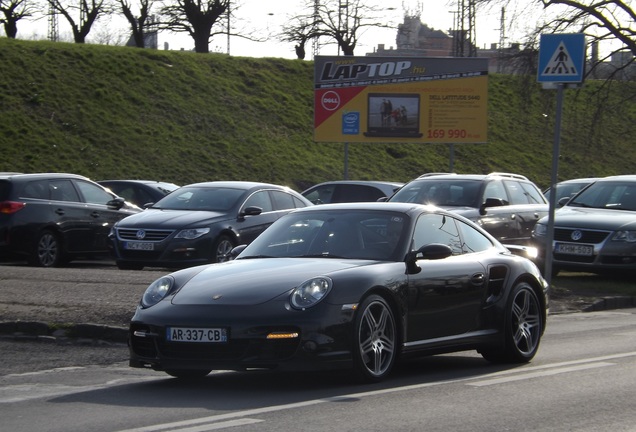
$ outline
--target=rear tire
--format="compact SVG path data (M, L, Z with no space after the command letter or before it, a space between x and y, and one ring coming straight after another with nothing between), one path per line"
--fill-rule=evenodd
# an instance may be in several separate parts
M511 294L506 310L504 328L504 337L502 345L498 348L481 350L480 352L486 360L496 363L522 363L529 362L537 353L543 331L543 315L541 311L541 304L533 288L524 281L515 286Z
M385 378L391 371L396 360L398 340L394 315L389 305L381 296L371 295L361 303L355 318L353 345L354 367L354 372L359 381L366 382L378 382Z
M60 240L59 235L52 231L48 230L44 230L38 234L29 262L32 265L42 267L58 267L64 262L63 255L62 244Z

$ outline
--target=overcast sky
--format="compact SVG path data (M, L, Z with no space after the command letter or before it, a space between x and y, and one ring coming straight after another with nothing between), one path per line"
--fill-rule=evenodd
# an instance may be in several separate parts
M230 27L247 29L260 37L280 32L283 24L301 11L305 2L301 0L235 0L241 5L235 12L236 17ZM421 21L432 28L448 32L452 28L457 6L456 0L367 0L367 4L385 8L386 21L397 25L403 21L406 7L411 14L421 9ZM251 42L238 37L230 37L230 54L237 56L295 58L294 44L279 42L273 38L267 42ZM488 48L494 43L499 43L500 33L501 6L488 9L478 9L476 21L477 44L478 48ZM369 28L363 34L359 34L359 43L355 50L355 55L362 56L375 50L379 44L384 44L386 48L395 47L396 29ZM44 17L37 22L30 22L25 19L18 23L18 39L43 39L47 37L48 22ZM536 20L528 18L527 11L523 23L519 26L510 21L518 11L506 10L506 44L522 41L522 35L529 29L522 26L533 26ZM194 45L190 35L159 32L159 49L163 49L166 43L171 50L192 50ZM128 24L121 16L118 20L107 18L95 24L87 39L90 43L106 28L111 29L120 26L122 34L128 33ZM210 43L210 51L227 53L228 45L226 35L216 35ZM62 41L73 41L69 25L63 17L58 16L58 32ZM319 55L338 55L337 45L328 45L320 49ZM519 8L523 4L531 4L533 0L521 0L508 7ZM534 3L532 12L539 16L542 8ZM306 46L307 60L311 58L311 46Z

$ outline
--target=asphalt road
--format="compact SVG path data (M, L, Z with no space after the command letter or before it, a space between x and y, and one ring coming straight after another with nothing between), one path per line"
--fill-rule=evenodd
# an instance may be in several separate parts
M490 364L472 351L421 359L402 364L385 382L371 385L353 385L345 373L308 373L288 374L258 371L244 372L215 371L207 377L196 381L180 381L158 372L128 368L124 362L101 365L78 365L71 358L66 368L50 368L35 372L0 375L0 408L3 430L14 432L46 431L51 432L200 432L225 429L237 432L320 431L450 431L467 432L516 431L575 431L579 432L634 431L636 412L633 408L633 390L636 384L636 309L551 315L538 355L531 363L517 366Z

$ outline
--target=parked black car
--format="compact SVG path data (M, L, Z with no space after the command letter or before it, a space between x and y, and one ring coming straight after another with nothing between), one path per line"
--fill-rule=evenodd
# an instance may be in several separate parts
M403 183L382 181L364 181L344 180L326 182L315 185L305 190L301 194L315 204L339 203L350 202L372 202L377 201L381 198L390 196L403 185Z
M548 214L549 204L538 187L523 175L505 173L492 173L485 175L451 174L445 175L441 174L421 177L408 183L387 201L394 202L407 202L423 204L432 204L459 214L475 222L503 243L525 245L531 245L531 232L536 222L542 217Z
M399 361L418 356L476 349L486 359L493 362L526 363L536 355L546 324L549 287L532 261L516 256L483 230L461 216L430 206L396 203L347 203L321 205L300 209L280 218L232 261L185 269L159 278L148 287L130 324L130 366L158 370L177 377L190 378L205 376L212 370L245 370L249 369L306 370L345 368L364 381L378 381L386 377Z
M38 174L20 174L0 176L0 256L26 258L31 265L47 267L59 266L79 257L109 255L108 234L115 223L123 218L141 211L138 207L126 203L124 199L113 194L105 188L83 176L58 173L42 173Z
M97 182L107 188L117 195L124 198L128 201L142 208L158 201L166 195L180 187L175 184L166 182L146 180L101 180Z
M198 183L181 187L142 212L115 225L110 234L117 266L122 269L140 269L146 266L178 268L228 260L231 249L236 245L249 243L278 218L294 209L313 205L301 195L287 187L264 183L229 181Z

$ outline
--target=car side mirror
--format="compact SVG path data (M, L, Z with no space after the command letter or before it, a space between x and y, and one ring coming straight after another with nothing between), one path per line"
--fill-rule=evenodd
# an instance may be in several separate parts
M562 198L558 200L557 205L558 208L565 206L569 201L571 198L571 196L566 196L568 197L562 197Z
M487 213L486 208L491 207L495 207L504 206L506 205L505 201L499 198L487 198L483 204L480 207L479 211L480 215L484 215Z
M447 245L439 243L431 243L423 246L417 250L409 252L406 256L405 262L406 262L408 270L410 274L418 274L422 269L417 265L417 259L434 260L443 259L452 256L452 249Z
M231 249L229 256L230 260L232 260L236 258L247 246L246 244L241 244Z
M256 216L261 214L263 210L261 207L251 206L245 208L239 213L238 217L241 221L242 220L247 216Z
M106 205L111 208L114 208L118 210L125 206L125 199L121 197L117 197L107 202Z

